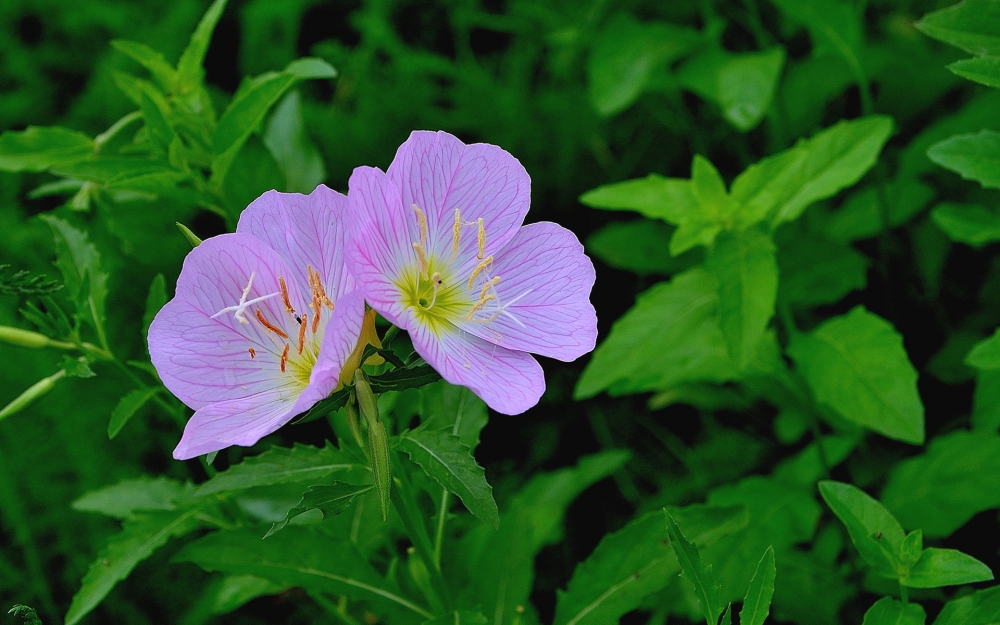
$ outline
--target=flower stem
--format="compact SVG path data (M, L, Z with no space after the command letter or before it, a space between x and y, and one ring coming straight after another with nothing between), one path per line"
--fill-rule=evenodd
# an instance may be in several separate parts
M421 559L429 572L432 589L441 604L449 611L452 607L450 593L441 572L439 564L435 560L432 544L417 503L413 495L413 489L406 472L406 467L401 463L398 454L392 453L392 465L397 468L393 476L397 486L391 490L391 500L418 555Z
M444 531L449 504L450 494L447 489L442 489L442 493L437 522L434 545L434 557L435 563L440 570L440 566Z

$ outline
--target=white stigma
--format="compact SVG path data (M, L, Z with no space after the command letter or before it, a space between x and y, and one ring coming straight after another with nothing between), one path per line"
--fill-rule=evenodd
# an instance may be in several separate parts
M216 318L230 312L234 312L234 317L240 324L247 324L249 323L244 314L246 308L252 305L282 295L278 292L263 296L247 301L246 299L251 289L253 280L256 272L252 272L248 281L247 285L243 290L239 302L235 305L224 308L211 316L210 318Z

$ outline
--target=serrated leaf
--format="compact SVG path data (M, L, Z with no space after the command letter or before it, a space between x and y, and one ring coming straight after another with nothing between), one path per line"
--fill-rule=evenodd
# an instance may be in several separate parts
M93 154L94 146L93 140L85 134L58 126L48 127L30 126L22 131L6 131L0 134L0 171L18 172L22 171L41 172L58 165L84 159Z
M981 58L965 59L957 61L947 66L948 69L954 73L965 78L995 88L1000 88L1000 58L994 57L979 57Z
M775 248L770 236L754 228L741 232L720 237L706 259L705 268L715 276L719 284L719 324L728 344L731 356L740 369L746 369L756 355L758 345L774 312L778 285L778 269L775 256Z
M671 281L657 284L639 296L635 306L613 324L610 335L598 347L577 384L574 395L578 400L590 397L604 390L614 395L668 388L683 382L706 381L723 382L737 377L737 369L729 355L727 343L718 322L718 282L713 275L701 268L694 268L676 276ZM661 323L665 319L671 319L669 324Z
M849 121L841 121L808 139L800 140L793 148L764 159L748 168L733 181L731 192L733 198L744 205L742 212L746 224L768 219L772 227L797 218L808 205L832 196L842 189L853 185L874 165L883 146L890 136L893 126L891 118L884 116L869 116Z
M916 385L917 373L909 361L900 336L888 322L859 306L845 315L829 320L807 335L795 335L787 351L806 379L817 400L827 404L848 420L894 439L921 445L924 440L924 410Z
M926 14L915 26L930 37L943 41L977 55L1000 55L1000 30L996 26L1000 21L1000 5L990 0L966 0L952 6Z
M1000 473L1000 438L994 433L976 433L960 430L933 439L924 454L903 460L893 467L880 498L905 526L921 528L927 537L947 537L979 512L1000 507L1000 486L994 477Z
M776 573L774 551L773 547L768 547L758 565L746 594L739 617L739 625L763 625L770 611L771 600L773 595Z
M77 305L79 314L91 324L103 345L104 341L104 307L107 294L106 282L108 275L101 270L99 255L95 246L90 242L86 233L72 226L67 222L49 213L38 216L50 226L54 237L56 256L56 264L63 276L66 287Z
M985 130L980 132L953 136L943 141L936 143L929 148L927 154L932 161L968 180L979 182L985 188L1000 189L1000 132Z
M112 412L107 431L109 439L114 439L132 417L150 400L156 395L158 389L154 387L147 387L133 390L121 398Z
M492 487L487 483L484 470L478 466L468 446L462 443L460 438L447 430L433 430L421 428L400 436L397 443L399 449L407 453L424 471L444 488L456 494L473 514L487 525L497 528L499 524L499 513L492 494Z
M915 603L904 603L889 597L883 597L870 608L864 616L863 625L925 625L926 615L922 607Z
M302 116L301 96L298 91L290 91L275 108L264 132L263 141L274 157L285 178L287 192L310 193L326 179L326 169L322 156L307 134Z
M639 607L642 598L665 587L680 569L669 542L669 537L661 512L652 512L632 521L619 531L606 535L588 558L576 568L565 592L559 591L554 624L559 625L592 625L617 622L622 615ZM739 529L739 520L745 521L745 511L741 508L712 508L705 506L690 506L673 512L681 518L695 543L703 545L713 542L726 533Z
M115 484L87 493L73 502L72 507L76 510L101 514L127 521L143 511L168 510L176 509L178 501L191 495L193 488L190 484L161 476L157 478L143 477L124 480Z
M14 271L9 264L0 264L0 294L7 295L47 295L55 292L63 288L62 284L43 275L34 275L25 270Z
M153 512L145 514L125 523L122 532L111 537L105 550L101 552L84 577L80 589L75 595L65 618L66 625L74 625L95 608L118 582L128 576L138 563L146 559L156 550L172 538L192 532L200 526L199 516L200 508L188 508L166 512Z
M931 220L953 241L966 244L978 248L988 243L1000 240L1000 212L977 205L966 205L948 202L944 202L936 206L931 212Z
M401 391L413 388L419 388L442 379L440 374L432 367L421 360L419 360L402 369L397 369L378 375L371 376L370 381L373 392L380 393L391 391Z
M992 580L993 574L989 567L973 557L953 549L932 548L923 549L919 560L900 581L902 585L915 588L936 588L945 586L966 584Z
M331 485L319 485L309 486L298 503L293 508L289 509L285 517L282 521L273 524L263 538L268 538L285 527L291 520L304 513L311 510L319 510L323 517L339 515L350 507L355 497L370 490L374 487L370 485L358 486L336 482Z
M426 619L432 618L432 614L421 606L402 595L386 582L347 539L337 539L308 527L291 526L267 540L261 540L259 530L252 528L215 532L188 544L173 558L177 562L192 562L207 570L236 574L250 574L276 583L300 587L308 591L327 593L380 603L389 603Z
M290 87L300 80L336 77L336 72L330 65L320 59L304 58L292 62L281 72L270 72L252 79L237 92L229 106L220 117L212 136L213 153L212 176L219 183L225 180L230 166L246 140L259 126L267 113L279 100Z
M819 482L820 494L834 513L844 524L855 546L865 561L880 575L897 579L905 573L906 567L901 559L902 546L906 536L901 525L885 506L853 485L831 481Z
M360 481L371 478L370 470L358 464L350 457L330 445L320 448L297 444L290 448L276 447L257 456L249 458L212 478L197 488L196 495L200 497L211 494L241 490L261 486L318 480L331 475L349 481Z
M721 603L718 589L712 576L711 565L703 564L699 553L694 544L686 539L676 521L671 517L669 512L664 511L666 517L667 531L670 538L670 544L681 567L681 575L691 582L695 589L695 593L701 606L707 625L717 625Z

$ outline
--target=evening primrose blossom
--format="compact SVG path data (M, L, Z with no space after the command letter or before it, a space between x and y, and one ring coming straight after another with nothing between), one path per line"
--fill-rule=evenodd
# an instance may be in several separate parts
M187 459L234 445L250 446L327 396L352 377L367 342L379 343L374 333L374 311L365 311L364 299L343 266L345 197L321 185L309 196L268 191L243 211L236 232L207 239L187 255L177 285L175 297L158 312L148 332L151 359L166 387L195 411L173 455L176 459Z
M346 263L370 306L391 322L410 333L416 351L449 382L469 387L499 413L518 414L536 404L545 388L543 370L529 352L569 362L594 349L596 338L596 314L588 298L595 279L594 267L574 234L554 223L542 222L521 226L530 203L530 178L517 160L501 148L486 144L466 145L449 133L414 132L399 149L387 172L368 167L357 167L349 180Z

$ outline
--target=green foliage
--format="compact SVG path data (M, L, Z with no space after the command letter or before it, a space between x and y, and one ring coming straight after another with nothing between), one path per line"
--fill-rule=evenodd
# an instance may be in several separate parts
M925 610L917 603L906 603L895 600L890 597L884 597L878 601L865 613L863 625L923 625L926 618Z

